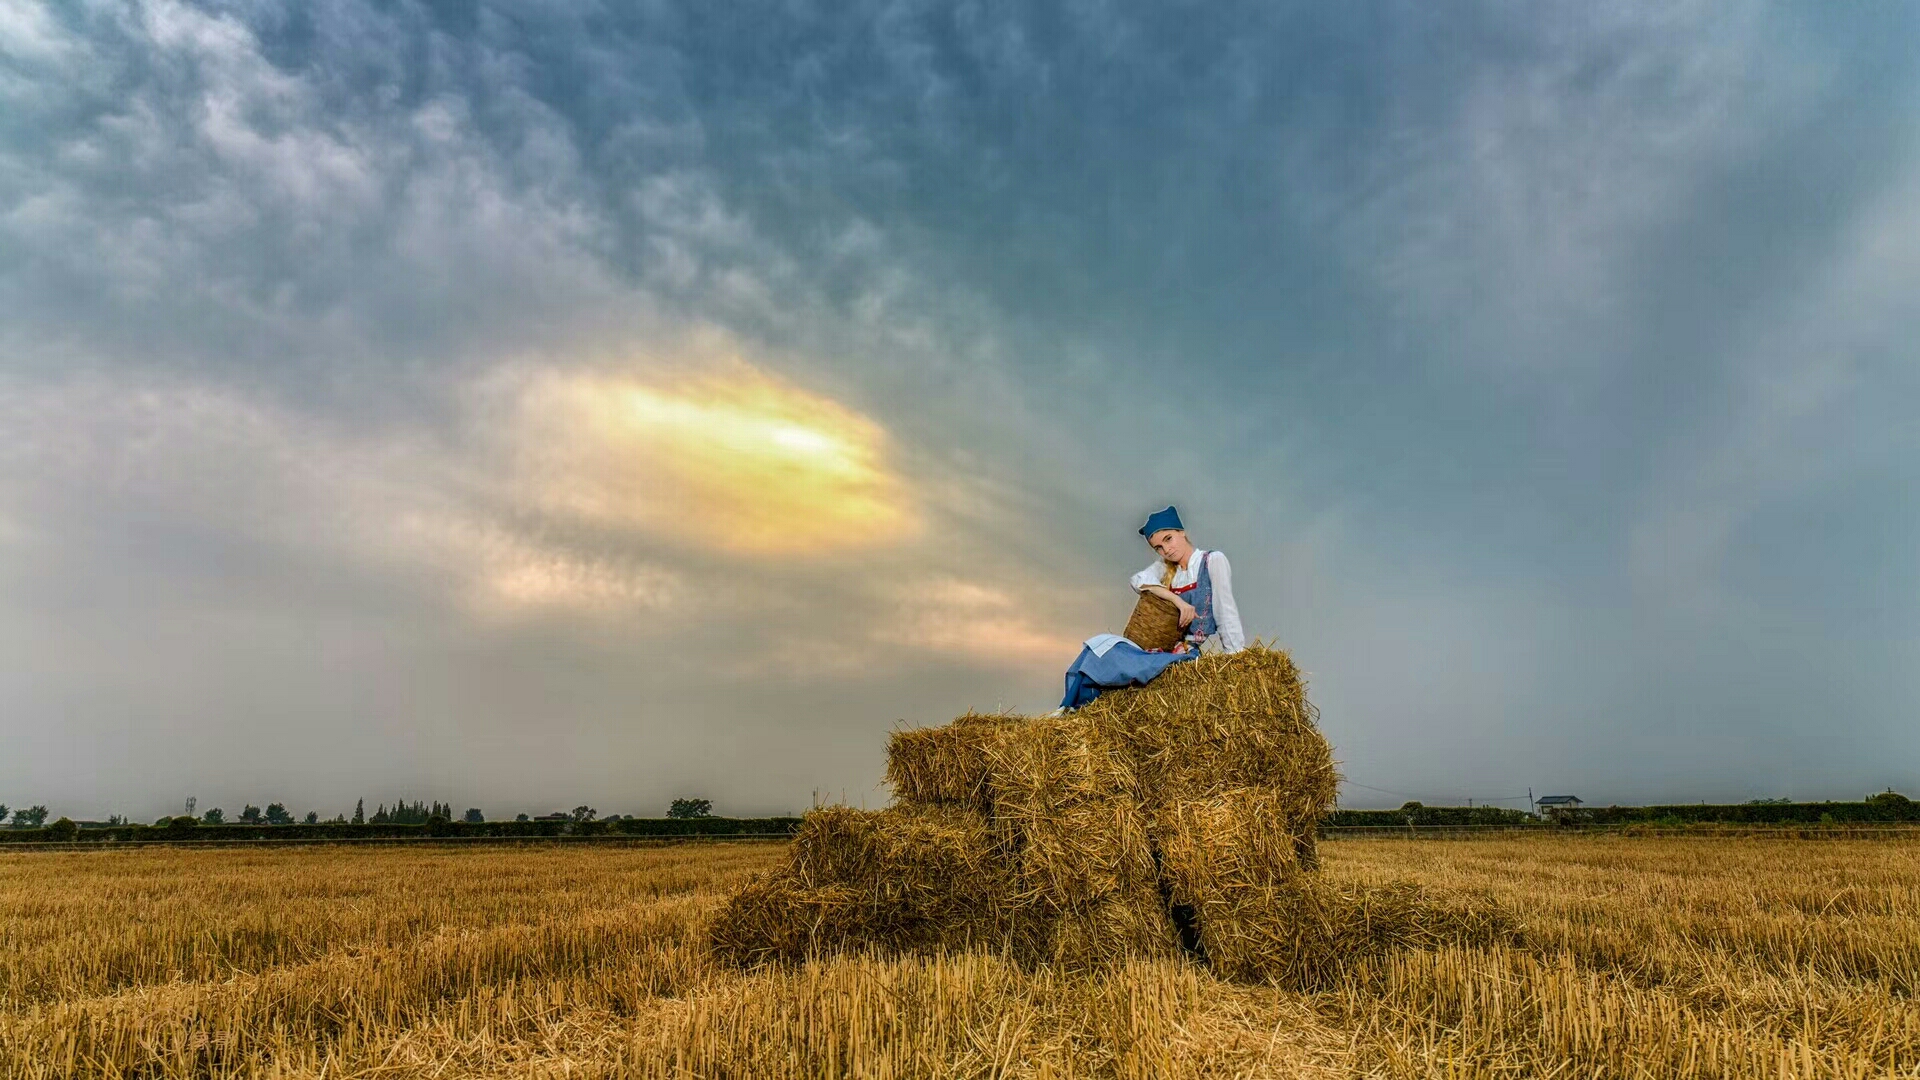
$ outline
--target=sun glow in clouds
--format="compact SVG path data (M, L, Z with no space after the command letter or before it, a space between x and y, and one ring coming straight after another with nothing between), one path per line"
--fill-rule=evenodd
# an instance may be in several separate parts
M915 534L921 524L904 480L887 467L887 433L872 419L740 365L727 373L662 384L615 376L547 374L533 379L521 392L514 430L518 478L531 503L594 523L672 537L675 545L706 544L743 554L821 553L891 544Z

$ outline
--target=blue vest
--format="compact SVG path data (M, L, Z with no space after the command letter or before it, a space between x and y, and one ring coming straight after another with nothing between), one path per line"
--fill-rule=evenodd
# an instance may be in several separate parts
M1196 579L1191 585L1171 590L1196 610L1194 620L1184 629L1188 638L1202 640L1213 635L1217 630L1212 603L1210 572L1206 559L1210 553L1205 551L1196 551L1192 557L1201 561Z

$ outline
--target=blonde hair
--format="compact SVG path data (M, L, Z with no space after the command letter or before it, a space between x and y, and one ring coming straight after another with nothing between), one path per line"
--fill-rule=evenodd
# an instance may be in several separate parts
M1173 581L1179 569L1179 564L1163 559L1163 567L1161 585L1165 588L1171 589ZM1173 530L1184 536L1184 530Z

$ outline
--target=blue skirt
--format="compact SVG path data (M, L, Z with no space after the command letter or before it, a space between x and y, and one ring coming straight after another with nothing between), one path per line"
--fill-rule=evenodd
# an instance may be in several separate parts
M1197 654L1192 652L1178 654L1145 651L1127 639L1119 639L1111 644L1102 655L1085 646L1065 673L1065 693L1060 707L1070 709L1080 707L1096 699L1101 692L1131 686L1144 686L1173 664L1194 659Z

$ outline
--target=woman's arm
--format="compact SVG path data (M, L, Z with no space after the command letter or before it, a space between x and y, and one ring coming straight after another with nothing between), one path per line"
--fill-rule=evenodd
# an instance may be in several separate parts
M1129 584L1137 592L1153 594L1172 603L1180 614L1179 624L1183 629L1190 624L1197 613L1189 603L1160 583L1160 578L1165 564L1158 561L1132 576Z
M1216 551L1209 554L1207 566L1211 583L1213 612L1217 634L1224 652L1237 652L1245 647L1244 631L1232 590L1230 565L1224 553Z
M1165 586L1155 583L1140 587L1137 591L1154 595L1172 603L1179 613L1179 625L1183 628L1187 627L1195 617L1197 613L1190 603Z

